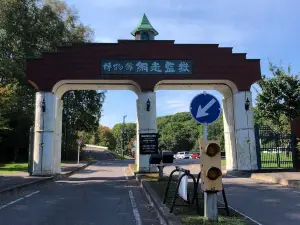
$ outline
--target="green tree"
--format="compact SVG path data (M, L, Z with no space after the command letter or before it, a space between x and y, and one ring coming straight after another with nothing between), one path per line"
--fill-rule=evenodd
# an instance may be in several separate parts
M13 93L14 87L10 87L13 85L6 85L6 87L1 87L0 90L0 105L1 109L0 114L0 128L3 129L9 129L9 117L8 119L9 109L13 107L11 105L14 92Z
M198 135L197 130L192 128L193 127L186 126L182 123L176 122L170 122L172 123L168 123L160 133L161 136L159 142L159 146L160 150L169 150L174 152L175 153L179 151L188 151L192 149L194 145Z
M72 151L68 156L63 157L70 159L76 155L76 140L74 140L80 136L83 137L85 142L95 143L97 137L99 122L101 115L103 103L105 99L105 92L87 91L70 91L65 93L63 97L64 104L63 113L63 135L64 139L63 144L65 151Z
M217 121L213 123L208 125L208 139L211 140L220 140L221 151L225 151L224 146L225 146L224 133L224 129L223 118L222 113Z
M109 150L114 150L116 147L116 140L113 134L112 129L111 129L108 127L100 125L98 129L99 134L99 138L100 140L98 144L102 146L108 147Z
M134 138L136 138L136 123L126 123L125 130L126 146L128 146L128 143L129 145L131 139Z
M292 120L300 116L300 85L299 74L292 74L290 65L286 70L281 66L277 66L271 63L270 62L269 67L272 74L272 77L263 76L262 80L258 82L261 91L258 95L257 100L256 121L260 118L260 122L263 123L272 124L272 127L277 130L282 132L283 131L290 132L290 125Z
M130 145L130 141L131 139L136 137L136 124L134 123L125 123L125 125L122 123L118 123L117 125L116 123L112 129L113 134L116 140L116 146L115 150L120 151L122 148L122 132L123 128L125 129L124 140L124 150L126 151Z
M1 139L1 144L5 149L6 160L17 158L16 156L11 157L11 152L19 153L19 149L23 149L22 155L27 158L28 135L29 127L33 124L35 101L35 90L24 80L24 66L25 58L39 57L42 52L55 51L57 46L64 45L76 42L87 42L91 40L93 32L89 27L85 26L79 22L78 16L74 10L69 8L63 1L55 0L44 1L40 0L2 0L0 3L0 89L2 94L0 96L0 105L1 109L0 118L0 128L5 137ZM63 132L68 134L72 144L76 144L75 142L77 129L88 131L94 130L98 127L99 107L95 105L103 102L104 93L100 93L101 97L95 91L71 93L70 105L74 105L80 101L86 105L79 105L77 109L69 110L70 117L75 116L77 122L67 120L64 113L64 121L71 124L68 126L64 126ZM87 118L87 124L81 123ZM66 132L65 127L71 128ZM11 142L12 138L16 141Z
M176 153L178 151L199 151L199 140L203 135L203 125L197 124L191 116L189 112L183 112L161 117L157 117L157 122L158 130L160 135L159 142L159 150L170 150ZM208 139L219 139L221 142L221 147L224 151L224 137L223 120L222 115L215 123L208 125Z
M174 152L181 151L188 151L192 149L199 135L198 128L199 125L194 121L188 112L184 112L180 113L176 113L175 115L170 115L157 118L158 131L160 135L159 140L159 150L170 150Z

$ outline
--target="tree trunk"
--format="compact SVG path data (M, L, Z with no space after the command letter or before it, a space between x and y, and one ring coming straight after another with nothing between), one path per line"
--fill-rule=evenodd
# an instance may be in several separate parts
M15 147L17 148L14 148L14 154L13 163L15 163L17 159L19 150L19 147Z

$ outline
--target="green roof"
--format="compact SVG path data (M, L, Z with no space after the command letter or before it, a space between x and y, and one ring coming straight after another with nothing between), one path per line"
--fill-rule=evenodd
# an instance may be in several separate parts
M136 32L141 31L152 31L156 37L157 34L158 36L158 32L153 28L146 15L144 14L142 18L142 19L138 25L131 33L134 37L136 33Z

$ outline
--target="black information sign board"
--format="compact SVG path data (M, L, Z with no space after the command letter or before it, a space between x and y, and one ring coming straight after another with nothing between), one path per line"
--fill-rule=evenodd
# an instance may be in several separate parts
M140 154L158 154L158 134L156 133L142 133L144 134L140 134Z

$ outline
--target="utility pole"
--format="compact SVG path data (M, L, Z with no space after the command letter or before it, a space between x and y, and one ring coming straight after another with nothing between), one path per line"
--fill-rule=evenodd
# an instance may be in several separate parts
M127 116L128 115L124 115L123 118L123 126L121 131L122 137L122 158L124 161L124 151L125 145L124 141L125 133L125 119Z
M82 136L81 138L80 136L76 141L78 145L78 154L77 152L78 156L77 154L78 157L77 164L79 164L80 158L80 150L83 140Z

